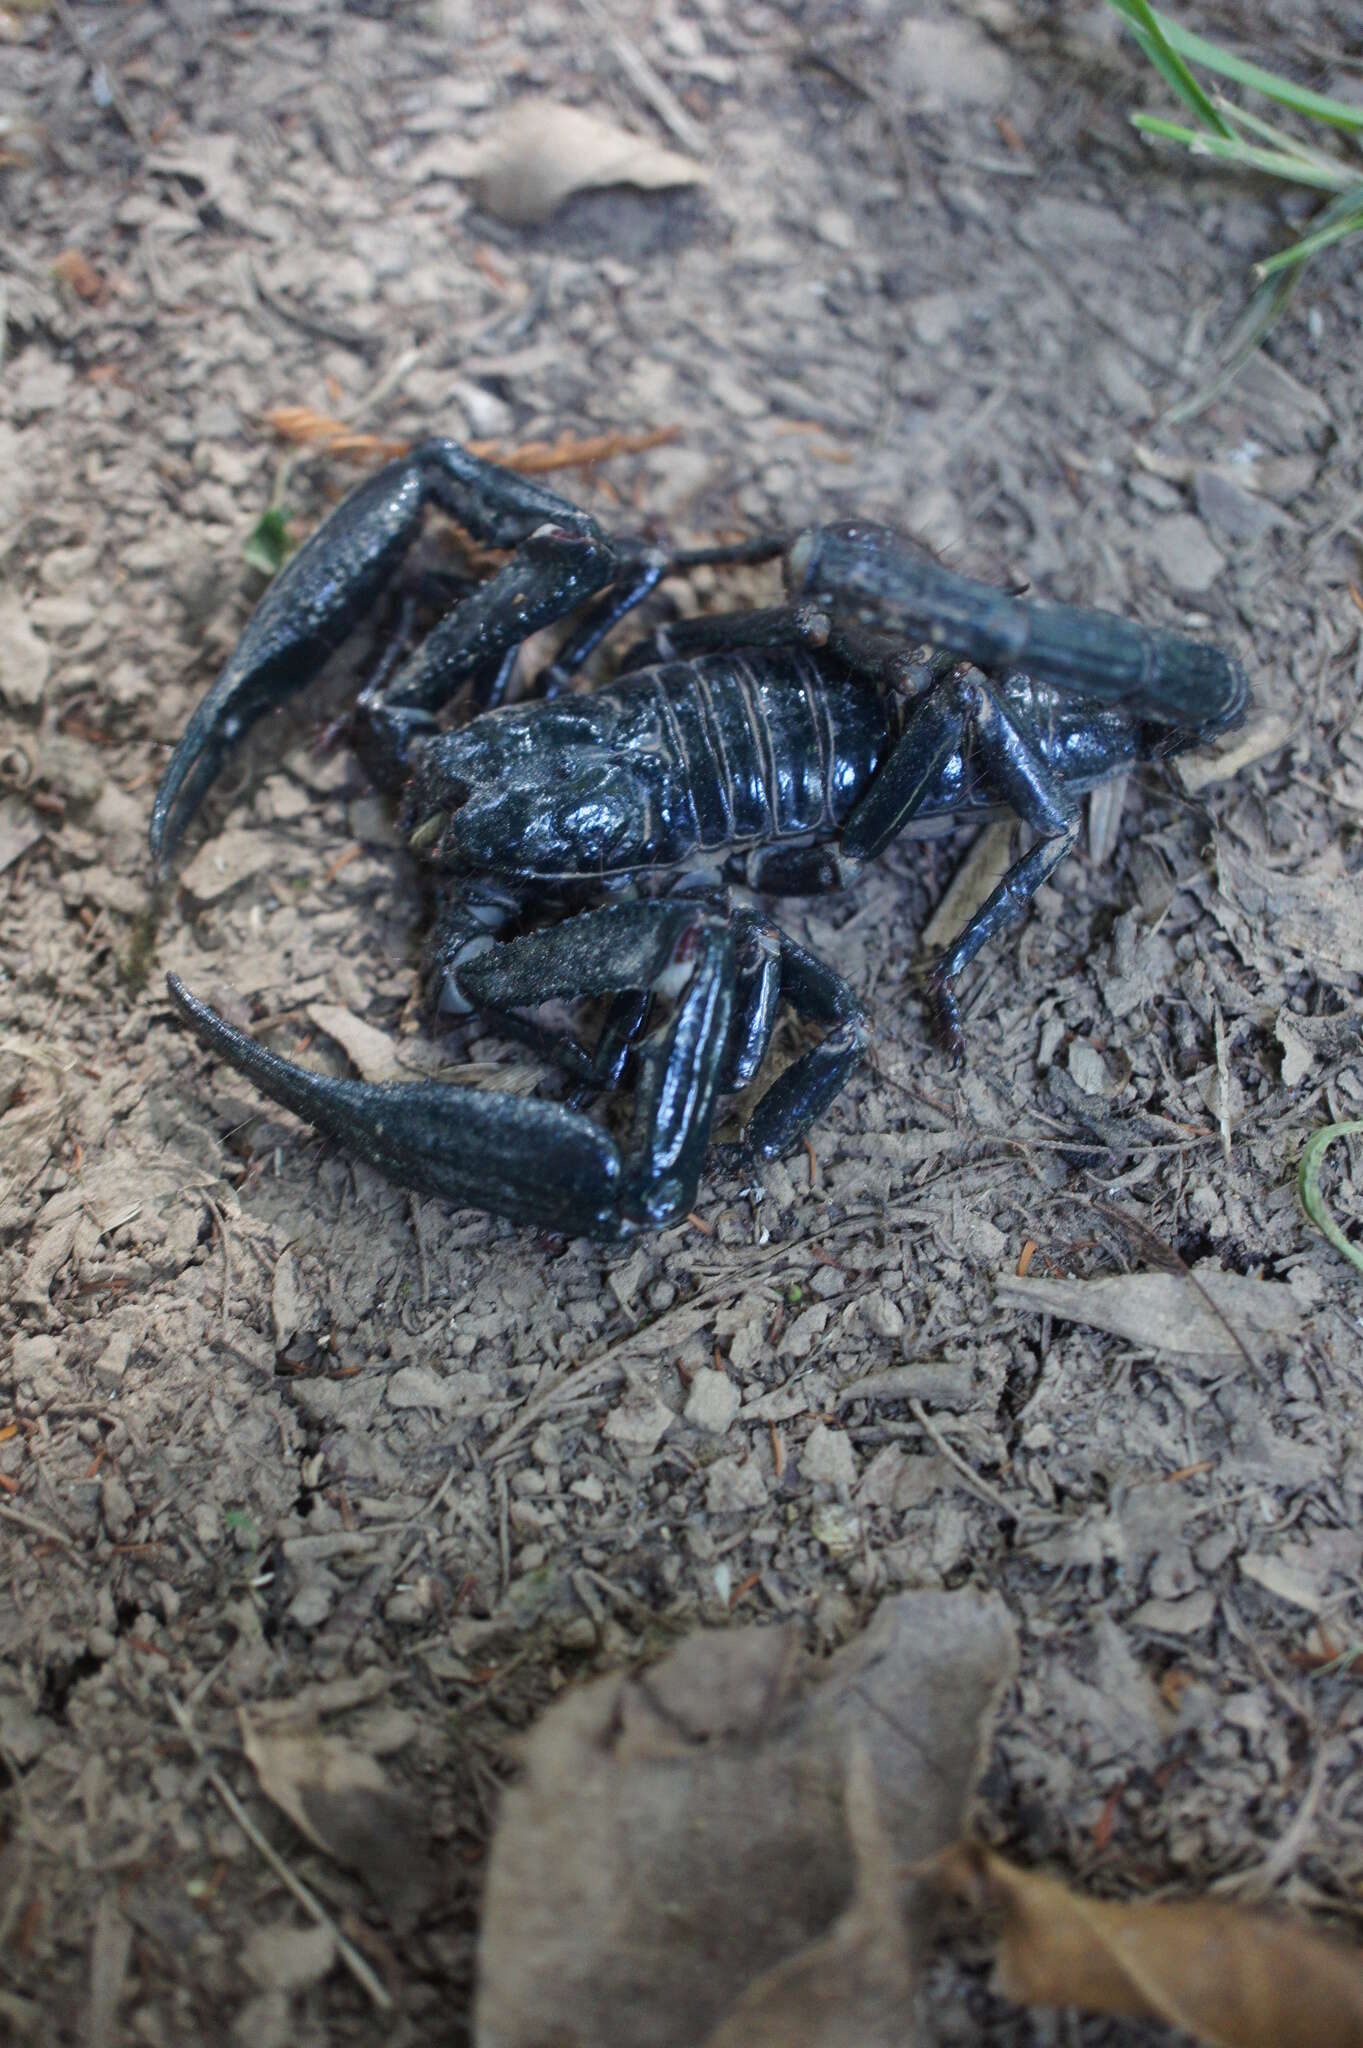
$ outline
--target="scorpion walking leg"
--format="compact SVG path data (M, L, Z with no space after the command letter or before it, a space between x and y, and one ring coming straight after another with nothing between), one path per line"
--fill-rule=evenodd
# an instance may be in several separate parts
M942 1043L958 1062L964 1048L952 983L989 938L1019 920L1034 893L1074 847L1079 832L1073 799L1006 712L1003 697L1007 677L997 690L975 670L961 664L942 677L912 709L905 730L866 795L846 823L836 852L840 880L877 853L921 812L952 756L967 753L993 796L1013 809L1040 837L1040 843L1014 863L990 897L929 971L927 983L934 1024Z
M481 905L469 912L467 891L447 906L428 945L428 989L443 1013L478 1010L590 1090L616 1085L628 1051L643 1031L657 991L677 981L674 952L698 917L695 903L627 903L594 909L554 926L505 941L494 939ZM551 1029L525 1011L551 999L616 995L595 1053L565 1031ZM469 914L480 917L481 928L474 931Z
M771 924L763 929L774 943L779 963L779 995L801 1019L826 1027L826 1036L791 1063L772 1083L758 1101L737 1144L717 1149L730 1154L740 1166L781 1157L793 1149L846 1085L849 1076L866 1056L872 1036L868 1015L846 981ZM765 1039L770 1040L771 1024L768 1020Z
M733 1006L723 1070L724 1093L734 1093L747 1086L758 1070L770 1044L780 992L780 949L777 929L751 909L731 911L727 890L704 891L699 899L723 916L731 917L736 958ZM589 1056L590 1067L568 1099L572 1107L581 1107L593 1092L620 1086L630 1053L646 1029L656 1001L652 987L623 991L610 1005L593 1052Z
M621 559L619 580L594 600L575 629L537 679L536 693L551 699L563 693L573 677L617 624L646 600L664 578L698 566L722 566L769 561L786 551L787 537L768 535L729 545L669 552L661 548L643 546L631 554L628 544L616 542ZM644 665L633 648L621 664L621 673ZM732 639L717 635L713 644L725 650L733 645ZM744 614L723 614L726 622L742 621ZM652 638L666 643L666 628ZM672 658L664 651L653 659Z
M926 984L936 1035L958 1065L964 1056L964 1043L953 984L963 969L989 939L1020 920L1035 893L1073 849L1078 839L1078 823L1074 820L1057 836L1042 840L1012 865L996 888L927 973Z
M914 695L925 688L943 662L939 656L924 666L890 641L805 603L748 611L707 613L662 625L630 647L620 663L621 675L672 660L694 660L710 654L733 654L737 649L826 652L867 676Z
M282 1059L233 1027L171 975L168 986L175 1006L207 1047L243 1072L260 1090L360 1155L397 1184L544 1229L611 1239L665 1223L693 1206L719 1091L734 979L733 941L726 927L713 917L692 915L676 939L671 963L677 978L686 977L668 1022L640 1048L641 1078L630 1140L622 1147L587 1117L549 1102L436 1083L369 1084L317 1074Z
M535 482L476 459L452 440L425 441L363 483L329 516L274 580L221 673L196 709L167 767L153 804L150 845L157 858L168 857L232 747L260 716L310 680L396 576L430 505L440 505L485 545L518 547L547 527L561 542L530 558L524 580L501 581L498 602L525 591L528 618L560 616L610 577L611 548L591 517ZM469 601L483 600L483 613L468 628L469 667L496 667L517 627L510 616L488 634L486 584Z

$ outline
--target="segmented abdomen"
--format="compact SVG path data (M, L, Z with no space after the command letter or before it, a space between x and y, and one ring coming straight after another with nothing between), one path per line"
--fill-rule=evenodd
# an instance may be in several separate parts
M632 689L654 695L662 745L674 765L673 800L693 811L696 846L703 850L807 836L833 836L867 785L887 747L887 711L879 692L868 683L798 650L772 656L756 652L666 664L632 682Z

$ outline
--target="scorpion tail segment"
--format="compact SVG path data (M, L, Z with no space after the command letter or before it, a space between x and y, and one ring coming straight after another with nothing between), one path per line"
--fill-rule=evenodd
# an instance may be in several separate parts
M613 1140L588 1118L550 1103L470 1088L427 1083L374 1085L319 1075L280 1058L237 1030L171 975L168 988L176 1008L208 1049L241 1071L265 1094L366 1160L388 1179L422 1193L554 1232L613 1239L631 1228L621 1213L622 1161Z
M1249 688L1242 665L1219 647L1161 629L1147 628L1102 610L1027 602L945 568L926 549L888 528L859 521L806 530L786 555L786 577L792 596L850 614L863 624L946 648L988 670L1019 667L1041 680L1167 723L1211 733L1226 729L1244 716Z

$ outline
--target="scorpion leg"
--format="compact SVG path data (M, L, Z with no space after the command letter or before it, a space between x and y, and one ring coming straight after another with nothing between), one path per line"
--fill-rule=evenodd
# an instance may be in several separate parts
M445 969L440 1008L475 1008L570 1074L585 1091L613 1088L621 1081L626 1060L643 1035L655 1002L676 979L675 954L700 910L732 924L735 958L731 1018L721 1071L725 1093L745 1087L758 1071L770 1043L781 986L780 936L770 922L749 909L731 913L722 889L699 900L684 896L605 906L504 943L482 936L460 946L457 959ZM553 997L588 997L615 994L595 1049L590 1051L570 1034L544 1025L524 1011Z
M626 1054L643 1029L656 992L677 979L673 953L698 916L695 904L647 902L603 906L552 926L505 941L494 939L486 925L473 936L461 896L454 898L428 944L427 985L442 1012L485 1012L510 1035L564 1069L577 1082L592 1088L613 1086L620 1076ZM579 998L617 994L602 1037L610 1046L591 1052L568 1032L552 1029L524 1012L555 997ZM612 1018L623 1039L617 1049L611 1033Z
M1041 840L1011 866L1001 881L927 973L926 987L936 1035L958 1065L964 1057L964 1043L953 982L989 939L1020 920L1035 893L1076 846L1079 828L1074 820L1055 836Z
M551 699L563 693L573 677L617 624L646 600L664 578L700 566L722 566L765 562L785 553L788 538L766 534L743 542L669 553L662 548L616 542L621 561L620 580L594 600L575 629L537 679L536 693ZM633 648L621 665L621 673L643 665ZM717 633L713 645L727 652L733 640ZM746 614L721 615L731 624ZM673 658L664 652L653 659ZM665 631L654 637L665 640Z
M646 600L668 571L669 559L661 550L645 550L630 567L629 573L594 599L575 628L537 679L535 693L551 700L562 694L594 651L621 620Z
M760 1097L732 1153L743 1166L784 1156L798 1145L813 1122L829 1107L868 1052L872 1035L869 1016L845 980L773 925L770 929L779 946L780 996L801 1019L825 1027L827 1034L785 1068Z
M528 560L527 615L559 616L610 577L611 548L590 516L535 482L477 459L451 440L434 439L421 444L362 483L330 515L273 581L221 673L193 714L168 764L154 801L150 829L151 852L160 860L168 857L232 747L259 717L311 679L395 577L431 504L444 508L483 544L518 548L545 527L561 539L557 549L542 548ZM500 636L488 630L485 584L468 601L484 610L468 627L466 644L494 671L513 632L534 630L508 619ZM501 582L499 599L520 595L523 581Z
M680 897L605 907L503 944L484 939L461 956L457 971L457 996L592 1087L613 1086L656 998L676 975L677 954L697 920L697 902ZM826 1027L826 1037L792 1063L762 1096L737 1147L724 1148L747 1164L785 1154L837 1095L866 1051L870 1034L865 1012L842 980L760 914L745 908L733 912L734 978L730 1022L718 1079L725 1093L741 1090L756 1076L768 1051L782 999L803 1019ZM624 985L630 993L613 1009L594 1055L566 1033L552 1032L522 1011L553 996L606 995Z
M916 695L927 684L935 665L912 662L903 649L883 635L877 635L806 603L750 611L706 613L662 625L629 648L620 665L621 674L675 660L692 660L711 654L731 654L740 649L825 651L869 678Z
M702 899L732 920L736 959L733 1007L723 1072L724 1093L741 1091L755 1077L770 1044L780 992L779 935L767 920L746 907L731 911L726 889L706 891ZM568 1099L573 1107L580 1107L592 1092L620 1086L630 1053L646 1028L656 999L651 988L622 991L610 1005L587 1070Z
M844 826L835 857L840 881L846 881L862 862L875 856L919 814L933 795L952 756L968 754L992 796L1009 807L1039 835L1039 843L1012 865L1001 882L930 970L926 982L938 1037L957 1062L964 1053L953 983L987 939L1019 920L1032 896L1076 844L1079 829L1074 800L1009 716L1003 700L1006 676L998 689L967 665L958 665L937 681L911 709L905 729L868 791Z
M693 1206L721 1083L734 977L732 936L720 919L692 913L671 946L669 989L684 977L668 1021L639 1048L641 1073L630 1139L621 1146L589 1118L555 1103L436 1083L371 1084L319 1075L281 1058L232 1026L172 975L168 982L172 1002L206 1047L243 1072L264 1093L356 1153L397 1184L542 1229L612 1239L668 1222Z

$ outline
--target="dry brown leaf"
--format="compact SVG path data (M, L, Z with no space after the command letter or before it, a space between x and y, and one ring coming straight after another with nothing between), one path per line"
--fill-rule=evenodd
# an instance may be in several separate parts
M1001 1601L921 1592L886 1602L865 1634L825 1664L808 1659L793 1627L700 1632L638 1678L603 1678L556 1703L530 1734L523 1779L506 1794L490 1860L481 1939L475 2041L483 2048L627 2048L696 2048L700 2042L799 2038L810 2048L881 2039L887 2013L896 2013L903 2042L909 1965L899 1891L884 1875L945 1847L972 1793L999 1694L1014 1666L1013 1630ZM804 2036L785 2034L794 2002L827 1971L846 1991L809 2014Z
M1244 853L1235 852L1224 840L1218 848L1217 867L1221 896L1254 931L1267 931L1274 949L1301 957L1315 973L1333 970L1349 975L1363 974L1363 916L1356 876L1346 870L1336 845L1291 873L1280 871Z
M425 1844L425 1814L407 1795L395 1789L372 1756L347 1741L312 1730L269 1728L254 1723L247 1708L238 1712L245 1754L265 1794L315 1846L358 1874L392 1920L407 1920L433 1894L435 1883L430 1853Z
M1027 2005L1072 2006L1112 2015L1152 2018L1181 2028L1215 2048L1363 2048L1363 1958L1302 1925L1209 1901L1130 1905L1082 1897L1054 1880L1022 1871L980 1846L959 1845L942 1855L936 1866L943 1885L974 1912L1000 1922L998 1968L1002 1993Z
M1104 1276L1090 1280L1025 1277L1006 1270L995 1274L996 1293L1005 1301L1041 1313L1048 1313L1123 1337L1144 1348L1193 1355L1232 1355L1237 1351L1236 1334L1249 1341L1289 1337L1301 1328L1302 1311L1299 1299L1286 1284L1215 1271L1198 1271L1195 1282L1184 1274L1142 1273Z
M828 1934L750 1984L704 2048L911 2048L915 2038L912 1967L895 1856L879 1811L874 1776L864 1742L854 1741L845 1791L845 1818L857 1870L852 1902Z
M538 225L548 221L563 202L578 191L620 185L657 190L705 182L707 174L695 161L622 129L598 115L536 96L519 99L473 149L464 170L481 205L491 214L514 225Z

